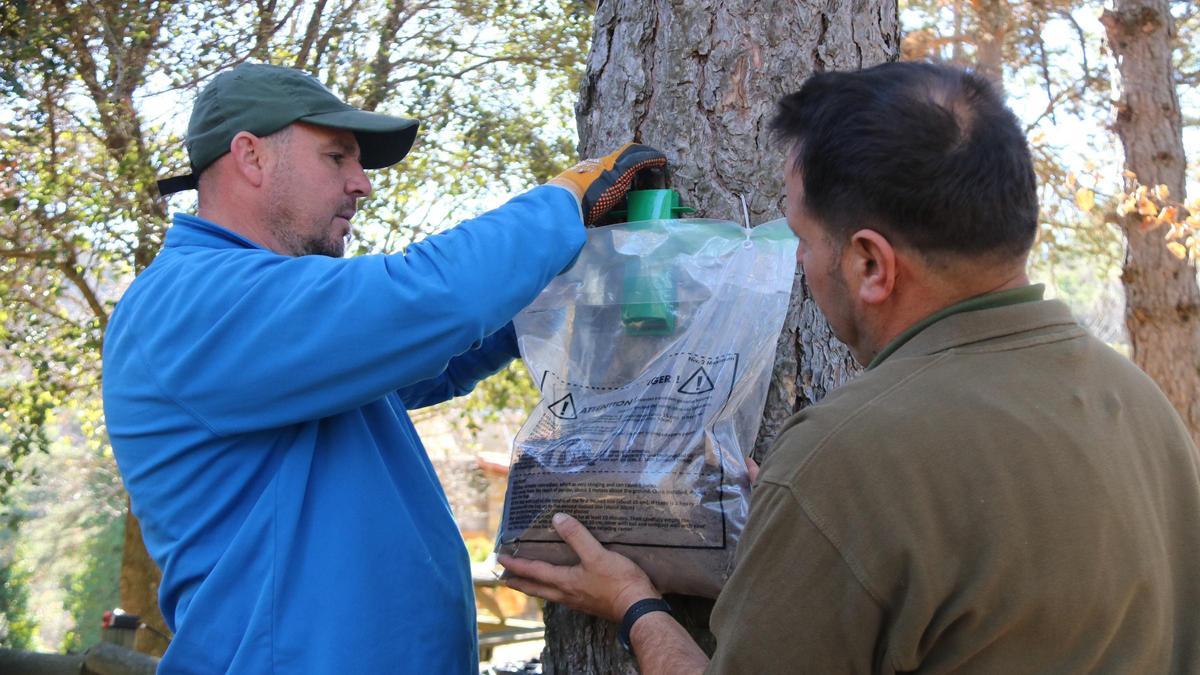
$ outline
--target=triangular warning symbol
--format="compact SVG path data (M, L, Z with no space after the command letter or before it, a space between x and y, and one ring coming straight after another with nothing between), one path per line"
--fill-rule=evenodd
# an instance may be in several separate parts
M709 392L714 389L714 385L709 375L703 367L699 367L678 389L679 392L687 394L701 394Z
M548 405L549 412L554 415L562 419L576 419L576 411L572 393L568 394Z

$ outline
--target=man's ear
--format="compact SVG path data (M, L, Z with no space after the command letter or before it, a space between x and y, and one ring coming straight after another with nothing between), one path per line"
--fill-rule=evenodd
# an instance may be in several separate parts
M852 234L844 249L842 264L846 266L846 272L855 282L853 288L860 301L870 305L876 305L890 298L894 291L899 270L896 252L889 240L883 234L871 229L861 229Z
M266 144L263 139L245 131L242 131L235 135L230 144L230 153L235 170L248 182L255 187L260 187L265 179L266 159Z

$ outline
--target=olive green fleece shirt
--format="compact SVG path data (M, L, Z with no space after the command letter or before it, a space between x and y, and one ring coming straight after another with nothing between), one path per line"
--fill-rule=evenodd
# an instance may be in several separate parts
M762 468L733 574L717 601L711 622L718 644L709 673L977 672L982 673L1200 673L1200 457L1180 419L1153 383L1129 361L1086 333L1059 301L1029 301L1019 293L927 321L874 363L872 369L791 419Z

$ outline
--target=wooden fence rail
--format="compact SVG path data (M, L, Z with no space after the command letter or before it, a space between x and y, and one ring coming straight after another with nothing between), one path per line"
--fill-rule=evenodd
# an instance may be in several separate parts
M155 675L158 659L109 642L102 641L81 654L67 654L42 653L0 648L0 673L7 675Z

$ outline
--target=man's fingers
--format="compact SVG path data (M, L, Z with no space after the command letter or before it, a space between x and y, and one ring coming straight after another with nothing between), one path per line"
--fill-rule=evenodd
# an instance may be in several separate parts
M554 587L523 577L511 577L504 580L504 582L508 587L526 594L544 599L552 602L561 603L565 597L564 593Z
M508 572L516 577L522 577L544 583L559 585L566 581L569 573L569 567L555 565L542 561L523 558L517 558L506 555L500 555L497 560Z
M747 468L748 476L752 484L757 482L759 471L759 465L748 455L745 459L745 464Z
M555 530L580 558L580 562L584 564L607 551L603 547L580 522L565 513L558 513L553 516L552 523Z

